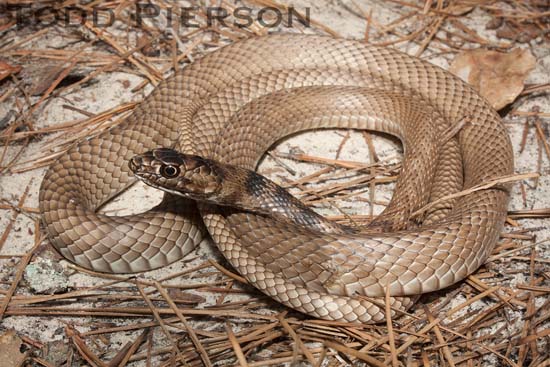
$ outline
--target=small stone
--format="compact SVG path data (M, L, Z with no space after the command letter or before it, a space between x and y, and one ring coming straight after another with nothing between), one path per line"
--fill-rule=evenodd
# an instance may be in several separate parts
M69 287L68 282L68 278L61 265L49 259L42 259L28 265L25 270L24 278L31 290L33 292L37 294L50 294L63 293L67 291Z

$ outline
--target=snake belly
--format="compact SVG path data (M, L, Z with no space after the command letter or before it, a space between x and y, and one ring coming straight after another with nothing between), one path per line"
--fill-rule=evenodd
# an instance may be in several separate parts
M429 210L419 226L410 214L429 203L466 188L513 173L513 155L508 135L497 113L469 86L441 68L392 49L373 46L363 42L319 36L281 34L248 39L233 43L207 55L162 82L123 123L70 149L51 166L42 183L39 200L43 223L54 246L63 256L82 267L101 272L130 273L150 270L175 262L195 247L206 235L204 227L231 265L259 290L287 306L321 319L355 322L378 322L384 319L382 296L389 292L393 309L407 309L419 294L445 288L472 273L486 260L498 239L505 219L509 194L506 188L494 187L440 203ZM254 170L262 154L279 139L296 132L323 128L371 129L400 137L404 147L404 161L390 206L371 224L377 231L354 234L328 233L244 211L225 211L213 205L194 202L166 193L162 203L146 213L116 218L95 212L97 208L135 181L127 165L130 157L158 147L175 147L181 151ZM462 121L466 121L453 137L446 136Z

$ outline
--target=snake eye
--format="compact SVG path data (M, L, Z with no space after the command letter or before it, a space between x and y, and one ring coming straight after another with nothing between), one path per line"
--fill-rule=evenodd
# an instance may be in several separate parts
M163 165L161 168L161 174L166 178L173 178L179 175L180 171L180 170L177 166L167 165Z

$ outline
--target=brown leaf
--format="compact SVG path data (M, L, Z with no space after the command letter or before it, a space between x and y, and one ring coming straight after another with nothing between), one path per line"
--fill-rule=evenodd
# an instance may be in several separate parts
M517 96L521 93L524 87L524 81L529 73L535 66L536 60L532 54L527 50L515 49L507 53L503 53L480 49L460 53L454 60L449 69L453 73L467 82L480 92L491 104L494 108L498 110L514 101Z
M457 4L449 9L451 14L454 16L459 16L464 15L472 11L475 7L470 5Z
M0 365L7 367L17 367L22 366L26 358L27 353L21 353L22 345L22 340L17 336L13 330L9 330L0 335Z
M541 35L543 35L543 31L534 24L528 24L530 23L515 26L506 22L501 28L497 30L496 35L499 39L500 38L510 39L518 42L527 43Z
M0 81L12 74L17 73L21 70L21 66L13 66L1 60L0 61Z
M145 34L138 38L137 43L138 47L142 45L144 45L141 50L141 53L146 56L152 57L156 57L160 55L160 51L158 47L154 47L151 43L151 39L152 38Z

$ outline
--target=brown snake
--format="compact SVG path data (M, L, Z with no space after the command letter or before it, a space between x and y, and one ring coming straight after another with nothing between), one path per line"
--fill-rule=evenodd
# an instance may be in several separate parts
M345 321L376 322L385 318L380 298L389 292L395 309L407 308L418 294L444 288L466 277L484 262L498 239L506 215L508 191L500 186L478 191L454 201L446 201L426 212L421 225L410 214L443 196L513 172L513 157L510 141L497 113L472 88L440 68L394 50L367 45L363 42L304 35L274 35L237 42L207 55L161 83L123 123L72 148L49 168L40 190L40 211L50 239L63 256L86 268L102 272L140 272L164 266L181 258L204 237L203 222L223 255L255 287L284 304L315 317ZM292 222L274 219L266 215L200 203L198 212L193 201L167 193L162 203L147 213L123 217L100 215L94 210L134 181L128 162L132 157L158 147L175 147L180 151L254 170L260 156L276 141L294 132L328 127L378 130L398 136L404 144L404 162L391 203L383 214L361 233L325 232ZM455 128L462 121L466 121L460 129Z

